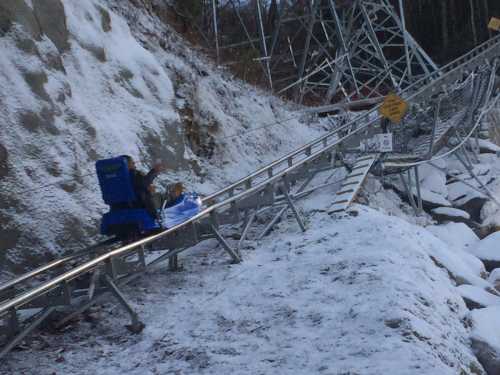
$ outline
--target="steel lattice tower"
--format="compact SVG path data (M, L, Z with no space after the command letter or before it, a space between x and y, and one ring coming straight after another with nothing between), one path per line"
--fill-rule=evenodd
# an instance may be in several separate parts
M398 0L398 10L387 0L252 0L248 1L230 0L211 0L211 9L205 9L205 15L211 14L210 22L204 21L205 32L210 35L218 56L225 64L229 59L234 64L241 63L242 56L260 65L263 79L274 92L286 95L301 103L305 101L317 104L329 104L333 102L347 102L363 99L379 98L391 91L397 92L404 89L423 76L439 69L406 29L403 8L403 0Z

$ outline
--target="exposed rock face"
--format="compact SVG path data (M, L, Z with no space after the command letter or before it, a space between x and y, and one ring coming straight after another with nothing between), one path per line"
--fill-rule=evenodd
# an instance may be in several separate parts
M182 180L192 189L204 194L210 193L220 184L235 180L303 143L302 136L313 140L318 134L295 120L291 126L298 136L283 139L283 128L277 127L254 134L251 140L237 138L223 141L223 137L290 116L289 107L280 101L245 85L212 68L206 61L185 45L181 39L156 17L148 1L135 3L118 0L0 0L0 179L0 263L5 266L0 273L14 264L32 265L46 261L47 256L79 249L96 240L101 215L109 208L102 203L94 171L95 160L116 155L129 154L137 160L139 169L145 170L159 159L168 165L168 171L157 179L158 185L175 180ZM251 153L254 158L239 163L238 175L226 175L225 165ZM210 182L206 181L208 168L213 168Z
M42 32L32 9L28 6L24 0L2 0L0 3L0 32L6 33L10 31L15 24L21 25L23 31L27 32L32 38L39 41L41 37Z
M493 375L500 374L500 354L490 345L486 342L473 337L472 342L472 347L475 354L481 364L489 375Z
M69 34L66 23L66 17L63 5L60 0L38 0L33 2L35 15L41 30L54 44L60 53L66 52L70 48L69 41Z
M172 106L173 92L171 82L162 67L131 35L126 23L113 18L108 10L93 1L63 2L59 0L39 0L27 3L23 0L1 0L0 5L0 79L3 83L0 93L0 122L4 130L0 134L0 251L10 262L19 264L28 259L38 264L37 256L46 257L48 253L80 247L97 233L98 213L104 210L99 194L95 194L96 186L92 171L94 161L109 155L129 153L138 158L140 149L144 154L140 159L149 163L159 159L167 161L173 170L185 165L185 147L177 115ZM114 63L107 66L108 54Z

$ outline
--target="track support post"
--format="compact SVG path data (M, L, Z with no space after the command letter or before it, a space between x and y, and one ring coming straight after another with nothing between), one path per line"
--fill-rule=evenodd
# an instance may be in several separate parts
M8 338L13 338L19 331L19 321L18 317L17 312L15 309L11 309L6 320L7 326L7 334Z
M242 246L246 238L247 238L248 232L253 223L257 216L257 209L256 211L246 218L245 224L244 224L242 233L236 248L239 254Z
M417 195L417 207L418 215L422 214L423 210L423 202L421 193L420 176L419 178L418 166L415 166L414 169L415 180Z
M281 190L287 202L295 217L297 222L301 228L302 232L305 232L306 230L303 220L289 194L288 190L285 186L281 188Z
M113 280L109 275L106 275L104 279L109 289L119 303L130 316L131 318L131 324L126 326L129 331L136 334L141 333L145 326L139 319L138 315L128 302Z
M178 258L178 254L176 254L169 257L168 262L168 267L169 271L176 272L178 272L182 270L183 269L182 264L181 265Z
M410 170L408 170L408 177L409 181L407 182L402 172L400 173L399 174L402 184L406 192L409 201L414 211L416 216L419 216L417 204L415 201L413 193L411 186L411 177Z
M233 249L219 231L218 229L219 223L218 217L215 211L210 214L210 223L211 221L210 227L212 231L219 243L223 248L230 256L232 259L233 263L237 264L241 262L241 257L237 249Z
M33 321L25 328L11 339L8 343L0 352L0 358L2 358L20 343L21 343L23 339L27 336L47 318L55 309L55 307L46 307L38 314L37 318Z

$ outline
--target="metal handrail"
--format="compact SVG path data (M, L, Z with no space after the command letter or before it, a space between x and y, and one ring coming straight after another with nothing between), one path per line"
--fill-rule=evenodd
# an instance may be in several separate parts
M339 128L309 143L279 159L265 167L234 183L216 193L204 198L205 202L213 199L231 191L258 176L269 171L274 167L286 161L293 160L296 155L305 154L305 158L279 172L275 173L264 181L237 194L219 203L215 203L186 221L164 231L111 251L98 257L32 289L0 305L0 316L3 316L13 309L19 308L47 292L95 268L100 264L116 256L122 255L134 249L155 241L209 215L213 212L249 195L262 190L288 173L317 158L337 146L344 141L380 120L379 116L369 121L340 138L330 145L324 144L325 140L338 134L378 110L378 106L361 115ZM467 54L444 67L445 73L436 79L441 82L445 76L460 68L463 63L457 65L456 61L463 61L464 56L472 56L476 59L500 43L500 35L482 44ZM432 82L408 97L407 100L417 97L432 87L436 82ZM428 81L427 76L407 88L405 92L417 87L419 83ZM324 147L312 154L312 148L323 143Z

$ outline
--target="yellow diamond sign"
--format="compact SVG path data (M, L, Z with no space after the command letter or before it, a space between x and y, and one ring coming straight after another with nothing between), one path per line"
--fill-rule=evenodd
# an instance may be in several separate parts
M492 17L488 25L488 28L495 31L500 31L500 19L493 17Z
M383 103L379 109L379 114L383 117L388 119L392 122L397 124L401 122L402 119L405 115L408 109L408 105L407 102L397 95L392 93L387 95Z

